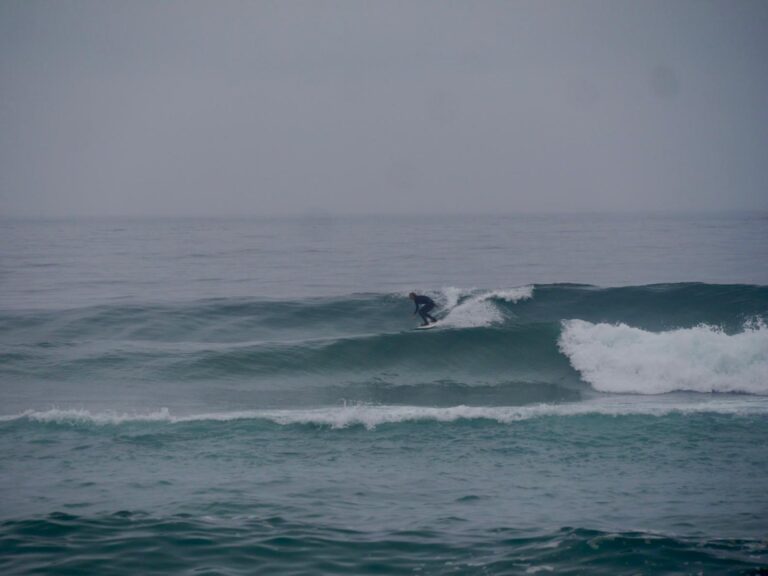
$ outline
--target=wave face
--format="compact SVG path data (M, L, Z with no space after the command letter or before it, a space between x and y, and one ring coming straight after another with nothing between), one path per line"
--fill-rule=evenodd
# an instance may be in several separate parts
M0 316L0 376L17 382L75 382L104 380L143 383L240 382L289 387L369 386L371 395L351 395L351 400L412 403L417 395L413 385L435 388L435 397L455 392L454 404L477 403L478 387L517 384L523 402L572 399L574 393L590 388L599 392L657 394L680 391L768 394L768 329L761 319L768 314L768 287L737 285L675 284L603 289L585 285L537 285L490 291L447 288L430 293L439 303L440 325L427 332L413 331L412 305L404 294L360 294L347 297L277 301L220 299L173 305L102 306L64 310L3 312ZM508 391L499 404L515 403Z

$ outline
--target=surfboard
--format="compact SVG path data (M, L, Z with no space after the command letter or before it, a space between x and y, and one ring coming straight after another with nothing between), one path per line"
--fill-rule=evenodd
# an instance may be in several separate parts
M428 325L425 326L423 325L415 327L414 330L426 330L431 329L437 326L438 326L439 322L437 323L432 323Z

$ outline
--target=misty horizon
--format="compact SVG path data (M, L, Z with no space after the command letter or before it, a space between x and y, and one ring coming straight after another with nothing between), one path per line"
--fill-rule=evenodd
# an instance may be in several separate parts
M484 4L307 2L288 3L120 2L3 2L0 12L0 215L25 217L72 216L394 214L768 211L768 68L768 4L761 2L584 2L493 2Z

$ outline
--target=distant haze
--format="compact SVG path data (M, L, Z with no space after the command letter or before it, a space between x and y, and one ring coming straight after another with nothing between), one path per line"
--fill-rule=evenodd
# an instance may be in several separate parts
M768 210L768 1L719 1L652 0L468 2L176 1L3 0L0 4L0 216L116 215L343 214L391 212L476 212Z

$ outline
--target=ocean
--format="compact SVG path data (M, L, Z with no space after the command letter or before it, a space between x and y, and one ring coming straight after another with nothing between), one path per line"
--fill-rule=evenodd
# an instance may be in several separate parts
M0 221L0 574L606 574L767 574L768 561L768 214L583 215L492 216L310 216L275 218L108 218ZM434 298L441 325L418 332L410 291Z

